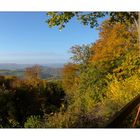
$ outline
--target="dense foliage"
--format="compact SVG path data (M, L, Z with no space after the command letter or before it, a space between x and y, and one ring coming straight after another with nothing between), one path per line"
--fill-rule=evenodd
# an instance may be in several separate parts
M60 30L63 29L70 20L75 17L80 23L84 25L88 25L92 28L97 27L100 25L98 21L98 19L105 17L105 16L109 16L110 18L110 22L113 23L124 23L128 25L132 24L136 24L136 26L139 26L138 20L139 16L139 12L49 12L47 13L48 17L46 21L48 23L49 27L58 26Z
M39 77L39 73L40 69L36 66L26 69L24 79L19 79L15 77L0 76L0 127L7 128L11 127L18 128L16 127L35 128L84 128L105 127L108 122L113 116L117 112L119 111L136 96L140 94L140 63L138 47L138 35L136 27L130 22L131 26L129 26L123 22L114 23L109 20L105 20L101 25L99 29L100 31L100 38L93 44L80 46L80 45L73 46L70 50L72 54L71 61L70 63L65 64L61 72L61 79L49 81L50 80L41 80ZM48 21L51 26L59 25L69 21L75 14L83 24L87 24L84 18L88 18L91 21L103 16L107 13L94 13L94 19L91 19L93 15L89 12L85 17L80 13L59 13L56 17L54 12L48 14L54 18ZM135 109L120 127L131 127L136 113ZM112 14L113 21L117 20L119 21L122 15L128 16L127 13L119 14ZM138 120L137 127L140 127L139 122ZM133 12L132 16L137 16ZM51 23L55 20L54 24Z
M140 87L139 68L140 62L138 54L137 32L135 27L129 27L124 24L112 24L108 21L104 21L100 28L100 37L91 48L89 44L89 47L92 53L89 55L85 55L81 54L86 52L79 48L79 46L75 46L78 48L72 51L74 57L73 62L66 65L64 67L62 75L63 79L63 83L66 93L68 104L67 109L54 114L48 118L47 127L104 127L116 112L120 110L130 101L137 95L140 93ZM120 127L131 127L130 122L132 123L134 119L134 114L133 117L129 117L126 125ZM83 61L81 56L90 56L88 59L88 63L78 63ZM75 58L79 58L76 60L76 64L75 62ZM74 56L77 55L77 57Z
M61 82L57 81L51 82L52 81L48 82L46 80L34 79L29 79L21 80L14 78L16 77L11 77L8 84L7 83L7 78L3 76L2 78L1 76L0 99L0 127L8 128L11 127L24 127L30 126L29 124L33 122L32 126L36 124L36 123L32 121L35 120L39 118L41 119L45 115L59 111L59 109L61 105L64 101L65 94L63 88L62 90Z

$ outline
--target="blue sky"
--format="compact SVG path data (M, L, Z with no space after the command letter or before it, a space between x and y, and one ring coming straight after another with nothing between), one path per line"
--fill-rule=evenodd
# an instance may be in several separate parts
M69 61L70 54L69 51L70 47L76 45L89 44L94 42L98 37L98 31L89 27L86 26L86 27L80 24L74 19L71 20L66 27L66 28L61 31L59 31L57 27L51 28L49 28L45 21L47 19L46 14L45 12L0 12L0 63L7 63L30 64L42 64L61 63L65 63Z

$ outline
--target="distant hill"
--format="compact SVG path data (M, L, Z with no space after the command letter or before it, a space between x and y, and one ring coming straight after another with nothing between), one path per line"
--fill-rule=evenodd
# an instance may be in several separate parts
M24 72L25 68L30 67L34 66L32 65L34 64L30 65L32 64L23 64L7 63L0 63L0 75L7 75L14 76L12 75L19 77L19 78L23 78L24 74ZM63 64L45 64L41 66L41 71L40 78L43 79L56 79L60 78L61 70L63 66Z
M9 63L0 63L0 69L14 70L19 69L25 69L26 67L30 67L36 64L23 64ZM64 64L60 63L61 64L57 63L55 64L40 64L42 65L38 64L39 65L45 67L58 68L62 68Z
M9 63L0 63L0 69L13 70L19 69L23 69L27 67L28 67L32 66L28 64L23 64Z

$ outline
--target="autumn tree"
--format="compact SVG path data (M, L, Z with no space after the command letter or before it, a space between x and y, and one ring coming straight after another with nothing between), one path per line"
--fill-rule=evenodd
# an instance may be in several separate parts
M83 25L90 25L91 28L99 26L100 36L98 40L91 46L86 45L82 46L77 45L71 48L73 63L69 63L65 65L62 71L62 78L63 86L66 92L66 97L70 97L67 101L68 104L65 110L61 110L48 118L46 122L48 123L47 127L100 127L105 125L105 124L114 113L118 111L128 102L136 95L139 94L140 88L139 83L139 67L140 63L138 60L138 46L138 40L137 38L138 34L137 29L134 22L138 23L138 13L136 12L91 12L83 13L85 12L51 12L48 21L49 27L58 26L60 30L65 27L66 23L75 16ZM100 28L99 24L98 19L107 16L105 15L109 15L109 19L103 22ZM80 66L85 64L87 67L82 71L80 71L81 67Z
M16 112L14 100L14 95L10 90L0 89L0 128L7 128L14 127L19 124L18 123L16 120L15 113Z
M114 60L123 59L126 53L132 50L138 50L137 45L137 33L136 28L132 27L131 28L127 26L124 24L119 23L117 24L110 24L108 20L107 20L103 22L100 28L99 38L94 44L91 49L92 53L90 60L90 61L94 62L99 61L104 61L113 62ZM138 53L135 54L138 55Z
M58 26L60 30L64 28L67 23L74 17L76 17L77 20L84 25L88 25L92 28L100 26L99 25L98 19L102 18L106 16L109 16L110 22L113 23L125 23L127 25L135 25L138 34L139 52L140 50L140 12L48 12L47 14L49 17L46 22L48 23L49 27ZM139 54L140 56L140 51Z
M25 71L25 76L26 78L37 79L39 78L41 69L39 65L35 65L32 67L26 68Z
M122 23L126 24L124 25L133 26L133 24L136 28L138 36L138 40L139 54L140 57L140 12L111 12L110 15L110 21L113 23L119 23L117 22Z
M62 80L64 89L69 93L73 92L73 88L76 81L76 78L78 78L78 70L79 72L78 65L77 64L69 63L67 64L65 64L62 70Z
M75 63L77 64L86 65L87 64L90 57L91 53L90 49L91 45L85 45L79 46L81 45L76 45L72 47L71 47L70 51L72 54L71 60Z
M72 63L69 63L65 65L64 66L62 70L62 78L64 87L68 92L72 91L73 92L72 90L75 85L76 87L76 84L75 84L78 79L79 75L84 71L85 71L86 68L88 64L90 56L91 56L91 51L90 49L91 45L85 45L79 46L81 45L76 45L71 47L70 51L72 55L71 57Z

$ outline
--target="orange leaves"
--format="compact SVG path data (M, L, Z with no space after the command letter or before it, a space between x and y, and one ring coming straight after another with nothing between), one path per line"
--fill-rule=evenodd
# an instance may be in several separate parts
M39 77L39 76L41 69L39 65L34 65L34 66L30 68L26 68L25 71L25 76L28 80L28 78L31 79L38 79Z
M66 64L62 70L62 77L63 85L66 90L68 90L68 92L70 92L74 85L77 78L78 70L78 65L77 64L69 63L67 64ZM72 91L74 91L73 89Z
M62 71L62 75L66 75L64 74L68 75L72 75L76 73L75 72L77 69L78 68L76 64L70 63L69 63L65 65Z
M113 60L118 58L125 54L129 49L135 49L134 44L137 40L137 34L135 28L131 27L128 27L124 25L119 23L117 24L112 25L107 22L109 21L105 21L102 25L100 29L101 30L100 35L100 39L96 41L96 42L91 49L91 50L93 53L93 54L90 59L92 63L93 62L102 60L106 61L109 60Z

